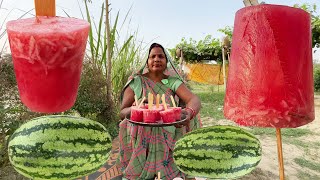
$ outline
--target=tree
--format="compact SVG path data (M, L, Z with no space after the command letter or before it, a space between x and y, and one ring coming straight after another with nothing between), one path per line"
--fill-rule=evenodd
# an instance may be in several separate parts
M215 60L219 62L222 61L222 53L220 45L220 40L212 37L211 35L207 35L204 39L197 42L197 41L190 38L188 42L185 38L182 38L181 43L177 44L175 49L169 50L174 53L178 47L180 49L184 52L183 53L185 61L190 62L198 62L202 60Z
M218 31L224 33L227 37L228 35L228 37L231 41L233 32L233 27L231 26L226 26L225 28L219 29L218 30Z
M305 4L299 5L300 4L295 4L294 7L303 9L304 10L310 13L311 17L312 33L312 46L315 47L320 47L320 16L318 12L317 13L317 8L316 4L311 5L306 3Z

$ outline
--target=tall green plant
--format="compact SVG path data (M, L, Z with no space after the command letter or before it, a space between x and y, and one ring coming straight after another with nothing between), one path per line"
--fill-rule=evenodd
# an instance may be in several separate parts
M119 18L120 14L118 11L114 21L110 24L110 36L111 37L107 38L107 29L104 18L105 9L106 9L105 3L102 3L101 8L101 12L97 23L92 19L88 4L89 1L85 0L84 2L85 6L85 13L87 21L90 23L89 44L89 49L88 58L90 62L96 70L101 72L103 83L105 88L101 88L101 90L107 91L107 76L108 72L111 73L112 93L112 103L118 106L119 101L118 101L121 90L126 82L128 77L131 73L132 68L129 67L135 67L139 55L141 50L141 44L136 43L134 36L138 34L133 34L127 33L127 35L123 38L120 34L121 29L127 20L130 10L127 13L124 19L120 28L119 27ZM112 63L108 63L108 57L107 53L108 47L108 38L109 42L110 58ZM121 43L120 39L124 39ZM119 111L116 108L115 111ZM112 64L112 67L109 65ZM110 110L109 108L106 110Z
M1 24L0 27L1 31L0 32L0 40L4 38L5 38L4 41L3 46L1 48L0 53L0 57L2 57L5 52L4 51L5 47L7 47L7 44L8 40L6 36L7 32L5 27L6 21L7 23L8 18L10 15L14 10L18 10L24 13L19 17L16 19L20 19L22 18L31 12L34 9L31 9L27 11L20 9L12 8L14 9L12 9L5 15L1 13L2 14L0 15L5 17L3 21L0 24ZM2 8L3 2L3 0L1 0L0 3L0 9L2 10L6 10ZM0 67L1 65L1 60L4 58L0 58Z
M133 70L140 66L140 59L142 50L141 48L141 44L139 44L135 43L134 36L130 36L128 41L126 43L122 48L117 50L117 55L113 60L113 66L112 77L113 87L114 91L113 92L115 97L119 97L121 92ZM117 98L115 102L119 105L119 98ZM128 67L132 67L133 68L128 68Z

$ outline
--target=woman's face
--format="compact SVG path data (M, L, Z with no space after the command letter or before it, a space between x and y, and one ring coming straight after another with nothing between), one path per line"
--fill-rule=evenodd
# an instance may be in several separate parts
M167 65L166 58L166 57L162 49L163 48L158 47L154 47L150 52L147 65L148 65L149 71L149 72L153 73L157 73L164 72L164 71L166 68L166 63Z

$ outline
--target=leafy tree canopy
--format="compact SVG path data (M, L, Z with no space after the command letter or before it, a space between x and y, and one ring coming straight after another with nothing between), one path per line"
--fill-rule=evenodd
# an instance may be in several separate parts
M313 47L319 47L320 45L320 15L318 11L317 12L317 8L316 4L310 4L304 3L306 4L298 5L300 4L295 4L294 7L300 8L305 10L305 11L309 12L311 16L312 34L312 43Z
M171 54L175 54L176 53L176 49L180 49L183 51L183 55L186 62L193 63L198 62L202 60L214 60L218 62L222 62L222 52L220 43L220 39L214 38L210 35L208 35L202 40L198 41L194 40L191 38L188 40L184 38L182 38L181 43L177 44L175 48L170 50ZM177 61L178 57L176 57Z

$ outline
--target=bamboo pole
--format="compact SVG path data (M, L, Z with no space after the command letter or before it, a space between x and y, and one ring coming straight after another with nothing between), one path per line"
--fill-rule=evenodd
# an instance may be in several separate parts
M223 66L223 74L224 88L226 91L226 73L225 70L226 72L225 63L225 49L223 45L222 47L222 52ZM220 79L219 80L220 82Z
M184 71L184 67L183 67L185 63L184 62L184 55L182 50L181 48L181 52L180 63L180 68L183 73L186 73ZM185 78L184 80L186 80Z
M226 56L228 52L228 50L230 46L230 41L228 37L229 36L226 36L222 38L222 51L223 67L223 74L224 86L225 91L226 89Z
M279 170L279 174L280 180L284 180L284 169L283 156L282 145L281 130L280 128L276 128L277 145L278 150L278 154Z

